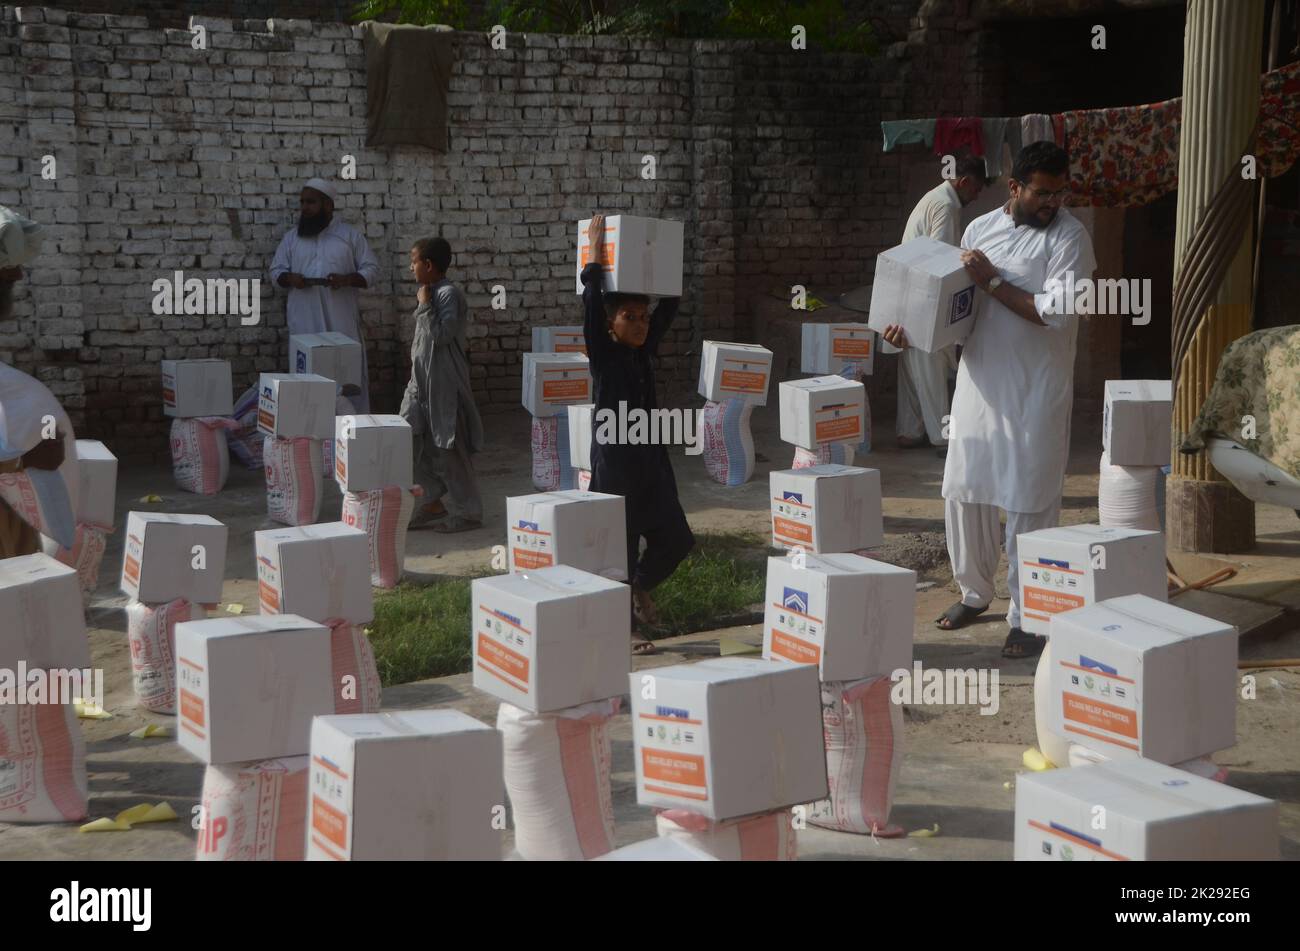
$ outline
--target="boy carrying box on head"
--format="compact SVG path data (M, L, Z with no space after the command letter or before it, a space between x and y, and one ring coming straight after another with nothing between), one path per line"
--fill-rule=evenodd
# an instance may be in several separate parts
M412 372L399 413L412 425L415 479L424 489L424 504L413 516L409 527L418 528L434 523L434 530L444 534L481 528L482 503L470 456L483 447L482 423L473 400L467 357L467 303L462 291L445 277L452 257L448 242L440 237L418 240L410 251L410 270L419 285L412 350Z
M663 298L650 314L648 297L641 295L603 293L604 215L595 214L589 226L590 262L583 269L584 333L594 390L593 435L591 442L591 491L625 496L629 580L632 586L634 617L643 625L652 626L658 621L650 591L671 574L694 546L694 538L679 500L674 473L664 444L624 445L599 439L603 409L617 416L640 408L648 413L657 407L653 364L658 345L677 314L680 298ZM643 636L635 635L634 653L654 653L654 646ZM640 556L640 541L643 536L648 544L644 556Z

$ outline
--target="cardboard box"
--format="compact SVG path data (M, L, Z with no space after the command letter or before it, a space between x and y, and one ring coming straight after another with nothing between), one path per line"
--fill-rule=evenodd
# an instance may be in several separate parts
M814 666L731 656L651 670L653 692L642 681L647 672L630 673L637 801L640 805L687 809L711 819L729 819L815 801L828 795L819 681Z
M535 353L578 353L586 356L586 347L584 329L580 324L573 326L555 326L533 327L531 331L531 351Z
M1103 416L1103 448L1108 454L1112 465L1155 466L1169 466L1171 455L1172 391L1171 380L1120 381L1108 380L1105 385Z
M912 663L916 572L854 554L808 555L797 559L770 557L767 567L763 657L817 666L821 681L844 681L890 675L897 670L910 670Z
M370 582L369 546L367 533L340 521L259 531L255 535L260 611L264 614L296 614L321 623L335 618L355 624L365 624L373 619L373 592Z
M567 565L618 581L626 580L628 576L624 497L576 489L507 498L508 555L510 572L529 571L553 565Z
M506 803L503 775L503 746L500 732L456 710L419 710L396 713L317 717L312 725L307 860L500 860L502 853L501 817Z
M928 237L917 237L877 255L868 325L873 331L882 332L891 324L902 324L910 346L925 352L933 352L964 341L975 321L982 301L977 286L961 262L961 249Z
M90 667L90 654L77 571L44 554L37 554L0 559L0 669L11 671L17 687L18 663L23 661L29 670L42 669L82 670Z
M78 522L108 528L114 527L115 511L115 500L118 460L101 441L76 440L79 486L76 517Z
M880 474L878 470L834 464L824 464L801 469L770 472L770 483L773 547L790 549L801 548L808 552L825 553L850 552L883 544L883 523Z
M1084 524L1051 528L1017 536L1018 555L1021 561L1019 575L1021 626L1025 632L1048 635L1051 615L1128 594L1144 594L1162 601L1168 600L1164 537L1161 532Z
M1051 620L1050 728L1054 733L1116 759L1141 756L1164 763L1179 763L1235 745L1237 635L1235 627L1146 596L1131 594L1055 615Z
M697 391L712 403L735 399L742 399L757 406L765 406L772 371L773 353L759 345L706 341L703 345Z
M560 565L522 573L475 579L472 584L473 686L523 709L542 714L623 694L630 665L630 587L566 565Z
M838 374L849 364L859 366L864 374L872 374L875 351L875 333L865 323L833 324L806 323L802 327L802 349L801 372L819 374Z
M594 392L587 357L577 353L525 353L523 357L523 374L522 403L534 417L547 417L566 412L567 406L592 402Z
M290 336L290 373L316 375L330 380L340 385L354 384L364 388L364 357L361 343L337 331L311 334L295 334Z
M719 861L716 857L684 842L675 837L657 837L628 845L597 857L592 861Z
M799 380L781 382L779 386L780 436L783 441L815 452L822 443L849 443L855 446L863 440L866 430L865 403L865 388L861 382L846 380L838 376L822 376Z
M1064 769L1021 773L1016 780L1014 854L1016 861L1047 861L1198 860L1202 861L1275 860L1279 858L1278 806L1271 800L1149 760L1135 759Z
M251 616L180 622L175 628L177 675L177 739L182 748L208 764L225 764L305 754L309 749L311 717L334 713L335 705L330 631L327 627L295 615Z
M342 490L356 492L393 486L410 487L413 483L413 448L412 431L408 422L400 415L352 415L350 438L345 438L345 424L349 417L336 417L335 479Z
M605 219L604 291L667 297L680 297L682 293L684 227L681 221L646 218L627 215L612 215ZM575 271L575 292L582 295L581 271L589 261L588 231L590 218L577 223L577 265Z
M181 598L200 604L215 604L221 600L229 529L224 524L207 515L170 514L132 511L127 516L125 547L120 589L135 600L147 603L161 603Z
M231 367L228 361L217 359L194 359L190 360L162 360L161 366L164 412L166 416L185 418L212 416L230 416L233 412L233 389Z
M569 442L570 463L574 468L591 471L591 446L594 418L594 404L587 403L568 406Z
M286 374L264 373L260 375L259 389L258 430L262 434L288 438L305 437L331 440L335 433L335 410L338 390L335 382L324 377L310 374Z

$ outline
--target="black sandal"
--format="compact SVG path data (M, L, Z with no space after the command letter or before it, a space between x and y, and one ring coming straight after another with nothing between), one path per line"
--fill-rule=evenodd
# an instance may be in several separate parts
M1044 651L1047 641L1046 636L1029 634L1017 627L1010 630L1001 652L1002 657L1010 659L1024 659L1036 657Z
M933 622L942 630L956 630L965 626L988 609L988 605L978 608L966 605L958 601ZM946 620L950 626L945 627L942 622Z

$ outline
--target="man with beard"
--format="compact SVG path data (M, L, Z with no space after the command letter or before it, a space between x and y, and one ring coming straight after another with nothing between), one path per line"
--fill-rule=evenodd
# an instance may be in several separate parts
M949 414L948 371L957 367L955 347L948 347L932 353L909 348L901 355L898 366L896 435L900 448L916 448L943 444L944 417ZM924 236L955 246L959 245L961 208L976 200L988 182L984 158L967 155L956 163L954 180L946 180L926 194L917 204L908 219L901 241Z
M379 265L363 234L334 215L335 188L323 179L313 178L304 185L300 195L300 218L297 228L286 233L278 246L270 270L272 281L289 290L286 312L290 334L337 332L363 343L363 381L360 394L352 399L358 412L369 413L368 373L360 324L358 291L372 285L379 275Z
M952 408L949 447L942 490L949 555L963 598L935 621L945 631L962 627L985 610L993 597L1000 542L999 509L1006 512L1005 545L1008 561L1008 632L1003 657L1031 657L1042 651L1046 638L1025 634L1020 628L1017 535L1057 525L1069 444L1077 321L1073 315L1054 313L1054 296L1044 291L1053 280L1065 282L1067 270L1084 280L1091 279L1096 264L1091 239L1080 222L1061 206L1068 192L1068 153L1051 142L1038 142L1023 148L1016 158L1009 183L1010 199L1004 206L972 221L962 238L963 262L977 285L989 295L964 346ZM885 339L896 346L907 346L902 329L896 325L885 329Z

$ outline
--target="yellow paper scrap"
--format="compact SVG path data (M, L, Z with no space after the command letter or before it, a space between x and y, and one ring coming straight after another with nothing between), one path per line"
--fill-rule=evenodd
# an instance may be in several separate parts
M168 738L173 736L174 734L171 728L164 725L151 724L131 732L129 736L136 739L155 738Z
M159 503L163 502L163 498L156 494L149 494L138 500L143 503Z
M79 718L96 719L107 719L112 717L112 714L106 712L99 705L85 702L83 698L75 697L73 699L74 710Z
M244 607L242 604L236 603L231 603L226 606L226 610L228 613L238 615L243 613Z
M104 817L93 821L79 827L78 831L82 833L118 831L127 831L132 827L128 824Z
M1022 755L1022 761L1024 766L1028 769L1035 772L1056 769L1055 765L1043 755L1040 751L1035 748L1028 748Z
M170 804L162 802L155 805L147 803L139 804L121 812L115 817L115 821L129 826L146 823L176 820L177 816Z
M148 803L142 803L122 811L114 817L114 821L118 823L124 823L129 826L139 821L153 809L152 805Z
M908 837L934 837L940 835L940 826L936 822L931 829L920 829L908 833Z
M1006 781L1008 782L1004 782L1003 787L1006 790L1011 790L1013 787L1011 781Z

